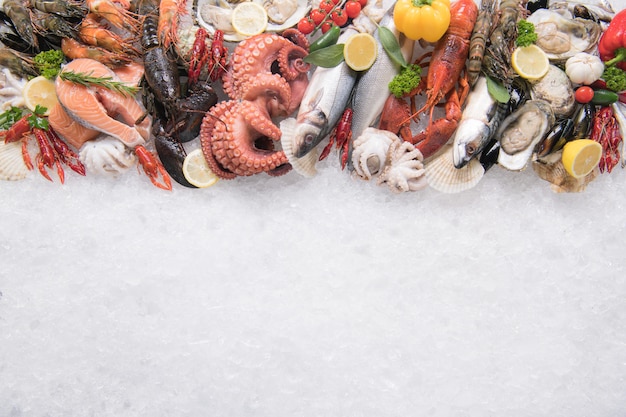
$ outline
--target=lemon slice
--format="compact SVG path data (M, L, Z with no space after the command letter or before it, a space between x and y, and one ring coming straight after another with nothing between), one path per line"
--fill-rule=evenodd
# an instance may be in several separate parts
M541 48L536 45L530 45L525 47L517 47L514 51L511 57L511 63L513 68L520 77L531 80L541 79L548 72L550 64L547 55Z
M348 38L345 43L343 53L346 64L355 71L363 71L369 69L377 59L378 47L376 39L371 35L367 33L357 33Z
M268 21L268 16L266 11L262 5L252 1L249 1L238 4L233 10L231 20L232 25L236 32L247 37L257 35L264 32L267 27Z
M211 170L207 163L205 158L201 149L196 149L187 155L184 160L182 169L185 179L191 184L199 188L205 188L214 185L219 179Z
M578 179L586 176L597 167L601 158L603 151L602 146L596 141L589 139L578 139L566 143L563 149L562 156L562 162L566 171L573 177Z
M37 105L44 107L48 110L43 115L47 116L53 107L59 102L56 94L55 83L43 76L38 76L28 81L25 85L23 91L24 102L28 109L34 112Z

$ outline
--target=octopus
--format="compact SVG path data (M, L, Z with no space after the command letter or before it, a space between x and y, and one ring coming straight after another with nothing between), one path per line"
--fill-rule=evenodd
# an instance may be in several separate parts
M421 190L428 185L425 175L422 152L409 142L401 141L392 142L388 151L387 158L388 162L384 168L377 181L378 185L386 184L390 190L396 193Z
M238 176L249 176L264 172L274 176L284 175L292 169L284 152L275 148L274 143L280 140L281 132L274 119L288 116L297 109L308 84L309 65L302 60L308 53L308 41L293 30L288 30L281 34L261 34L240 42L232 53L228 70L223 78L224 90L230 99L217 104L204 116L200 132L201 147L208 164L216 175L224 179L232 179Z

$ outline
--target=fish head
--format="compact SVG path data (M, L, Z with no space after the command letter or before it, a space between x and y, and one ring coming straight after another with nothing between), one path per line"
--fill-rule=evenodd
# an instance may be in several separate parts
M299 115L293 138L293 144L294 156L300 158L304 156L317 146L325 136L327 132L328 120L324 112L317 108L315 108L302 115Z
M453 163L456 168L462 168L483 149L489 135L489 129L487 125L481 121L476 119L467 119L460 123L455 133L453 152Z

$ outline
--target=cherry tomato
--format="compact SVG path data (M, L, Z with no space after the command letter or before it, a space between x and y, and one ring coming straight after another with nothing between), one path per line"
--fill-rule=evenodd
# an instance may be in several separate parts
M327 16L327 13L322 9L317 8L319 9L314 9L310 12L309 16L313 22L315 26L316 26L322 23Z
M319 5L319 8L326 11L327 14L331 12L335 7L335 2L334 4L333 0L322 0Z
M328 19L323 22L321 26L321 30L323 34L327 32L327 31L331 29L334 23L333 21Z
M315 25L312 19L308 17L303 17L298 23L297 25L297 29L302 33L305 35L312 33L315 28Z
M363 8L367 5L368 1L369 0L358 0L358 1L362 8Z
M341 9L335 9L331 14L331 18L336 25L340 27L344 26L347 23L348 19L348 15Z
M331 0L335 6L336 5L339 4L341 0Z
M594 91L591 87L587 86L580 86L575 92L575 98L577 102L582 103L588 103L593 99L594 95Z
M358 1L354 0L349 0L345 5L344 7L347 14L349 18L355 18L360 14L361 10L361 5Z

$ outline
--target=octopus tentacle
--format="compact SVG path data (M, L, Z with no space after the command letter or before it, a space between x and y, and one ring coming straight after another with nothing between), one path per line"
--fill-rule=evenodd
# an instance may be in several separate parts
M241 95L241 100L255 101L258 105L267 107L270 117L275 117L287 115L290 107L291 97L291 88L285 79L277 74L259 74L256 78L252 79L243 89Z
M284 37L289 40L296 45L305 49L308 51L310 46L308 38L303 33L298 30L294 28L289 28L284 30L281 34Z
M231 109L238 103L231 101L217 103L205 116L202 123L200 134L201 147L205 158L211 170L219 177L223 179L233 179L238 175L223 167L217 160L214 154L214 146L213 133L217 125L225 125L224 120L231 116ZM218 154L222 152L223 143L219 142L214 145Z
M297 78L302 73L306 73L310 68L310 64L304 62L303 58L307 56L308 54L307 50L298 46L295 45L282 48L279 52L278 60L280 72L287 81L291 81Z

